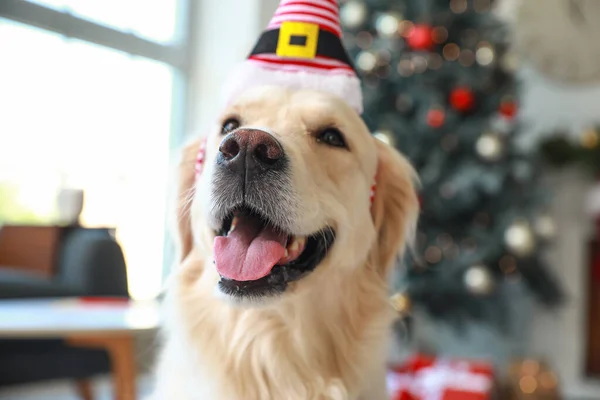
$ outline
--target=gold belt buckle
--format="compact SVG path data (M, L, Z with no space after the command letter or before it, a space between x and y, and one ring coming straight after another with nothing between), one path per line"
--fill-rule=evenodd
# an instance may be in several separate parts
M319 25L312 23L288 21L282 23L279 32L276 54L281 57L312 59L316 56L317 47L319 32Z

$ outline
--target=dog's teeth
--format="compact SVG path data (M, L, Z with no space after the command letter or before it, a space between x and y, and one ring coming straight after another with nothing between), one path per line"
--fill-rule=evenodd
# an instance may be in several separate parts
M298 240L295 236L292 240L292 242L289 247L288 246L290 252L294 253L298 250L299 246Z
M238 221L238 217L237 216L233 218L230 229L228 233L228 234L232 233L235 229Z
M298 251L304 247L306 240L305 236L299 237L294 236L288 246L289 253L293 254L298 252Z
M304 237L302 237L297 240L298 244L298 248L304 248L306 241L306 237L302 236Z
M288 249L285 249L284 258L287 258L289 255L289 253Z

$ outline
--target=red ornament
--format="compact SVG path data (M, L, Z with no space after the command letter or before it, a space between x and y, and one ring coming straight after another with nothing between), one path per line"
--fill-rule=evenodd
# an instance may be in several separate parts
M511 101L503 101L500 106L499 110L500 114L506 118L510 119L514 118L517 112L517 106L515 102Z
M433 109L428 111L427 116L427 124L433 128L437 128L442 127L445 121L445 114L443 110L439 109Z
M420 25L415 25L407 32L406 37L407 44L414 50L427 51L432 48L434 43L433 38L433 30L430 25L424 24L418 24Z
M472 109L475 103L475 97L473 93L469 88L465 87L458 87L453 89L450 95L450 103L453 108L459 111L464 112L468 111Z

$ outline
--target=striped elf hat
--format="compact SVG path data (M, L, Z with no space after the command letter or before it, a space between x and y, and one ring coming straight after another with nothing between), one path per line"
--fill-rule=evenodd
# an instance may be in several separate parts
M253 86L266 85L280 85L293 88L304 88L328 92L343 99L361 115L363 109L361 86L353 65L342 43L342 33L339 18L339 6L336 0L281 0L279 6L265 31L261 35L249 56L232 74L224 89L225 103L228 104L243 91Z

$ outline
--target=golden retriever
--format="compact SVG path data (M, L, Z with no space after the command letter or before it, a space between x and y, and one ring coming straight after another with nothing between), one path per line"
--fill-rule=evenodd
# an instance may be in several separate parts
M386 399L386 353L394 314L388 302L388 280L395 261L412 235L418 212L418 203L413 184L415 172L400 154L371 135L359 115L338 98L321 92L260 86L244 93L225 111L207 139L205 164L199 179L195 179L194 164L200 143L199 139L185 148L179 170L179 234L182 258L169 283L166 298L165 338L156 373L155 400L229 400ZM375 176L377 185L372 205L369 194Z

